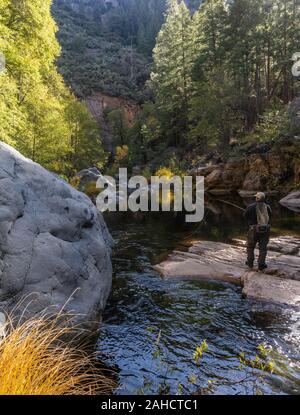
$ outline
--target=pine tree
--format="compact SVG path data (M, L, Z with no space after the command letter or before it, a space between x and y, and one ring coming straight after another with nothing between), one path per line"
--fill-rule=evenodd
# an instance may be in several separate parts
M196 53L199 59L198 63L201 65L202 62L207 70L213 69L217 65L221 65L225 58L225 52L227 23L228 17L226 4L224 0L208 0L194 13L193 18L194 29L196 36Z
M231 135L233 131L239 128L239 111L235 111L233 103L233 96L235 91L232 79L229 74L227 50L228 50L228 8L224 0L207 0L193 16L194 31L196 35L196 46L195 50L196 58L195 65L193 71L193 79L195 92L191 102L189 117L191 131L189 135L190 141L198 146L200 151L204 151L208 146L214 146L222 144L223 148L228 146Z
M188 128L188 109L193 87L192 78L192 71L194 64L194 45L195 39L190 13L183 1L169 0L166 20L161 29L157 38L157 43L153 52L154 66L151 76L151 80L161 118L163 131L172 142L178 145L186 133Z
M273 49L272 53L273 57L272 80L272 88L270 92L270 99L277 95L282 99L284 103L288 103L295 95L295 86L293 77L291 71L291 58L294 53L300 51L300 5L298 0L275 0L272 5L271 12L271 17L270 32L273 40L272 45Z
M237 92L235 99L243 114L244 122L244 126L247 131L252 129L262 110L261 102L262 98L261 92L262 88L260 77L263 63L263 44L262 27L265 16L263 9L264 0L254 0L250 2L247 0L236 0L229 5L227 33L228 42L227 47L229 51L228 55L228 72L234 82L234 86Z

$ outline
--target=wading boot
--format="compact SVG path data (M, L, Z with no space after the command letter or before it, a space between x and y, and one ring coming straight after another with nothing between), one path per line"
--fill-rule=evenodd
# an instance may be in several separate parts
M248 261L246 261L246 265L251 269L253 269L253 263L252 263Z
M263 271L269 267L265 264L261 265L259 265L258 270L259 271Z

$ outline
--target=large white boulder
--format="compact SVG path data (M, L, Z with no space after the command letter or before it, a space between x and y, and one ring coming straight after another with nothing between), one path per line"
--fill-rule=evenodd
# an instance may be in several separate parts
M104 308L111 289L112 269L110 256L112 240L102 216L86 195L77 191L61 179L30 160L25 158L10 146L0 142L0 311L23 313L27 318L40 311L56 312L62 309L76 314L79 321L88 323L98 321Z

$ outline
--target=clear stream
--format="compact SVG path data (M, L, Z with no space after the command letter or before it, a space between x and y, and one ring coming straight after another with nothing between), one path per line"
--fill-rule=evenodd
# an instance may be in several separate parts
M241 294L241 288L218 282L163 279L151 266L161 261L186 238L199 238L220 241L230 241L232 237L245 234L241 210L214 201L206 211L206 220L195 228L185 226L181 217L174 218L171 214L162 214L158 216L140 215L134 218L118 214L112 218L107 218L108 225L116 243L113 260L114 270L113 291L104 315L104 320L98 344L99 357L107 364L116 368L119 378L117 394L198 393L225 394L300 394L300 313L244 299ZM273 349L270 356L280 373L270 374L240 363L238 355L243 352L248 359L254 359L260 343ZM300 234L300 218L276 207L273 233L278 234ZM193 358L193 352L205 339L208 347L197 365Z

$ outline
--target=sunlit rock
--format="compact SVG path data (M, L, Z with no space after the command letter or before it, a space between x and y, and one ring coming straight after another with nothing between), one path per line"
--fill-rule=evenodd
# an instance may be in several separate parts
M222 281L244 286L243 294L248 297L259 300L271 302L278 304L291 306L300 308L300 239L289 237L273 238L270 243L270 250L268 254L268 268L264 273L260 272L250 272L245 264L246 256L246 250L245 241L236 240L234 245L227 244L209 241L196 241L192 242L187 251L175 251L163 262L153 267L166 278L203 279Z

